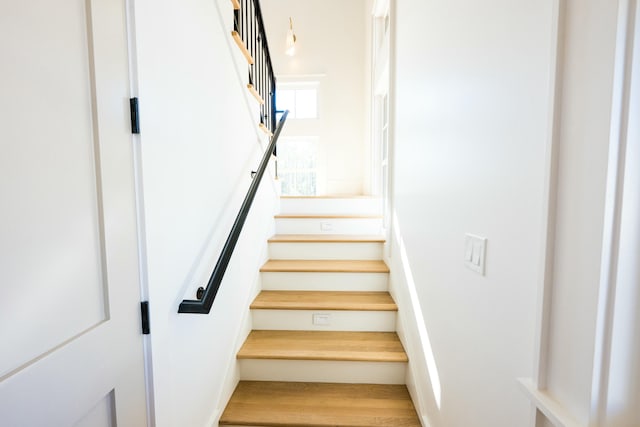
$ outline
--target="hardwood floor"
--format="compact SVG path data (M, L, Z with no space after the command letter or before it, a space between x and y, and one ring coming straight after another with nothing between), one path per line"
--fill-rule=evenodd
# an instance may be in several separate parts
M395 330L398 307L388 291L389 268L383 260L385 238L381 236L382 226L375 203L360 203L356 200L327 200L325 204L315 201L310 206L297 202L276 216L276 234L268 240L271 259L262 266L262 290L251 304L253 328L237 354L240 380L219 421L220 426L249 427L420 427L420 422L405 384L408 356ZM334 234L317 233L330 228ZM329 227L322 228L322 220L327 220ZM315 208L318 214L310 214Z
M303 234L284 234L282 235L275 235L267 241L270 243L320 243L382 243L386 240L384 237L377 235L331 235L319 234L315 235Z
M395 332L354 332L253 330L250 334L238 353L237 358L242 359L271 359L316 360L363 361L382 362L407 362L408 359L403 347Z
M265 426L303 426L326 427L331 426L354 427L420 427L420 423L405 385L382 385L282 382L241 381L235 391L220 420L220 425Z
M388 292L360 292L338 291L262 291L253 302L249 308L254 309L306 310L348 310L371 311L397 311L397 307L395 303Z
M383 218L379 215L368 215L346 214L279 214L274 217L280 219L318 219L316 218L325 219L352 219L375 218Z
M286 260L268 260L259 271L264 272L337 272L360 273L389 273L389 268L382 260Z

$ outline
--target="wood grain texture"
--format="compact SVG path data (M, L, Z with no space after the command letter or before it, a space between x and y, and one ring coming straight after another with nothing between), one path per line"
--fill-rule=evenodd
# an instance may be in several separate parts
M376 235L347 235L303 234L284 234L280 235L275 235L268 240L269 243L384 243L386 239L382 236Z
M233 425L283 427L287 426L324 427L332 426L355 427L421 427L420 423L408 392L404 385L329 384L323 383L240 381L220 419L220 425Z
M258 127L266 134L270 137L274 135L273 134L263 123L260 123Z
M247 88L256 100L262 105L264 105L265 101L264 100L260 95L251 83L247 84Z
M252 65L254 64L254 60L249 52L246 47L245 44L240 35L237 31L232 31L231 34L236 44L242 52L243 55L249 64Z
M277 219L368 219L372 218L375 219L379 219L383 217L379 215L371 215L345 214L279 214L274 216Z
M251 309L307 310L347 310L370 311L397 311L397 306L388 292L362 292L340 291L262 291L255 299L251 305Z
M335 272L358 273L389 273L389 268L382 260L268 260L259 271L264 272Z
M253 330L249 335L237 355L238 359L271 359L316 360L360 361L383 362L407 362L408 358L398 337L395 332L354 332Z
M327 195L301 196L283 195L279 197L282 199L377 199L378 196L365 195L359 194L355 194L351 195L347 194L340 194L332 195L331 194Z

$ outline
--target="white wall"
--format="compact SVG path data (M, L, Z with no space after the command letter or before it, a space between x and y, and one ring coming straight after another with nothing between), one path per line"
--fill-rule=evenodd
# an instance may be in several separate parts
M151 340L156 426L207 426L216 422L216 411L223 409L228 393L236 380L235 353L247 328L248 304L258 279L258 268L266 255L266 239L272 230L277 201L271 175L265 176L210 315L177 314L178 305L183 298L193 299L198 286L206 283L250 182L250 171L256 168L263 151L256 128L258 115L250 113L241 79L237 75L230 43L232 9L229 0L188 0L177 3L165 0L136 0L135 5L141 126L138 164L142 188L145 259L146 277L151 313ZM225 23L221 23L217 7L222 9ZM247 69L240 67L243 78Z
M560 60L562 64L561 116L558 169L555 247L547 383L548 390L583 424L587 422L589 415L592 374L594 360L595 336L601 261L610 120L617 11L616 2L591 1L568 1L564 19L564 55Z
M620 171L624 178L624 183L620 194L622 198L620 213L620 234L617 267L615 274L615 310L612 321L611 351L607 384L607 394L604 425L608 427L630 427L640 425L640 327L640 240L640 25L640 6L636 3L636 11L628 11L635 19L633 38L634 53L630 62L631 67L628 83L628 106L623 109L622 116L628 119L622 122L621 136L624 167Z
M402 335L410 345L410 389L419 399L419 408L432 426L497 426L530 425L545 426L636 426L640 421L640 340L637 325L640 300L637 260L640 237L638 230L638 91L640 79L640 7L636 1L552 0L535 5L494 1L481 6L462 0L440 5L397 3L394 194L397 217L392 244L393 291L400 304L411 309L403 311ZM461 236L467 230L489 237L486 279L480 279L461 267ZM524 391L545 415L528 409L513 387L513 379L530 371L533 381L523 379ZM419 18L426 20L419 42L410 42ZM421 314L412 302L419 302L425 321L412 324ZM411 348L421 344L424 356ZM536 337L534 349L526 337ZM417 297L412 301L412 282Z
M549 334L541 340L541 362L538 382L566 413L580 425L635 426L640 422L638 408L640 401L640 335L637 331L640 297L637 261L640 238L638 218L638 95L640 49L639 10L637 2L567 0L560 21L562 49L559 53L561 91L558 95L556 120L558 131L554 144L558 153L557 198L553 212L555 216L552 260L548 266L551 273L547 285L547 318Z
M395 2L394 36L395 68L392 72L393 138L393 196L397 221L393 243L402 238L407 254L403 264L398 244L391 249L394 295L406 307L411 298L406 278L412 275L417 298L424 320L421 325L403 324L403 335L422 346L423 354L409 352L410 362L423 392L417 396L433 427L510 427L526 425L530 414L529 402L516 386L515 377L531 375L533 363L536 293L540 259L545 144L547 135L551 20L551 3L520 0L454 0L443 2L408 0ZM488 237L486 272L484 278L463 266L465 232Z
M371 0L351 0L346 2L339 0L262 0L261 5L275 69L279 81L296 80L307 76L320 82L319 95L319 120L290 120L283 131L282 136L319 136L318 165L318 194L361 194L364 190L365 175L370 172L364 170L369 147L370 107L369 95L370 79L370 57L369 53ZM285 39L289 24L289 17L293 18L295 33L297 37L296 54L292 57L285 55Z

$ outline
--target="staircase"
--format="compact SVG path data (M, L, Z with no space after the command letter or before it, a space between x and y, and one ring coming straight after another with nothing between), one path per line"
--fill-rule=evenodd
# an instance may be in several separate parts
M371 198L282 198L282 214L276 217L276 235L269 240L269 261L261 268L262 290L251 305L253 329L237 354L240 366L241 379L218 423L224 426L421 426L404 382L408 358L395 331L397 308L387 290L389 269L382 260L383 240L379 235L381 226L379 201Z

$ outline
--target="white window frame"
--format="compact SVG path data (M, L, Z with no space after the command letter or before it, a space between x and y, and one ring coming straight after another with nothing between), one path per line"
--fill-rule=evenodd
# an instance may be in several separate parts
M316 80L308 80L304 81L286 81L277 83L276 92L276 103L277 101L278 92L282 90L290 90L294 91L303 90L315 90L316 94L316 106L315 111L316 113L314 117L307 117L299 118L296 110L297 110L296 106L290 108L290 112L288 116L288 120L292 119L299 120L318 120L320 117L320 82ZM277 105L277 109L282 106Z

